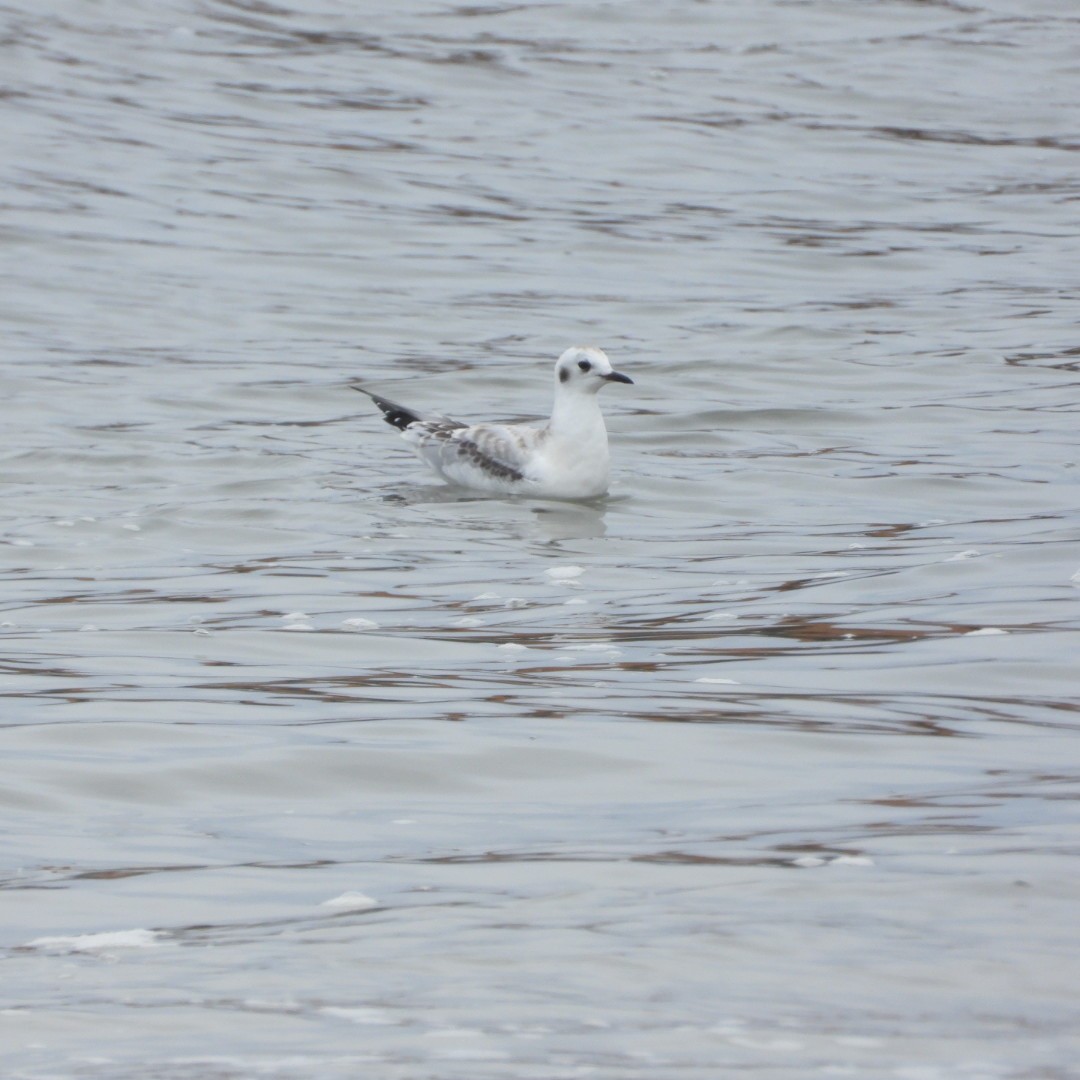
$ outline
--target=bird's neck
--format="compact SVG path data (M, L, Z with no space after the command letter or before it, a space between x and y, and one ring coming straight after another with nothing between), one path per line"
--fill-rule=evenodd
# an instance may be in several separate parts
M606 438L606 428L596 395L568 391L556 384L552 415L548 426L551 433L556 436L581 438L598 437Z

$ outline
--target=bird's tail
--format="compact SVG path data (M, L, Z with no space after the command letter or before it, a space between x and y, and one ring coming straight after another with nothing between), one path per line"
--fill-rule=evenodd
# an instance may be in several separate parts
M386 422L399 430L405 430L409 425L422 419L418 413L406 407L375 394L357 385L353 385L351 388L369 396L381 411Z

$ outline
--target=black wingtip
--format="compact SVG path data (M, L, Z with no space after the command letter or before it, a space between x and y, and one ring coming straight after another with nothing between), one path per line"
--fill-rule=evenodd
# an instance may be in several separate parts
M404 430L411 424L421 419L420 415L405 407L382 397L356 384L350 384L350 388L369 396L383 414L384 421L399 430Z

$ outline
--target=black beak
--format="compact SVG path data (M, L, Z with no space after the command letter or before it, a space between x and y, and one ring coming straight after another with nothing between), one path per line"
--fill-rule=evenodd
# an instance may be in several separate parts
M615 371L613 371L603 376L606 381L623 383L628 384L633 384L633 380L626 375Z

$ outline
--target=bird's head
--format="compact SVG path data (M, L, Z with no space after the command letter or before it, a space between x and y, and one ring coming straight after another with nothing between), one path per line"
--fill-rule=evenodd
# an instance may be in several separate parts
M595 394L608 382L632 383L632 379L614 370L607 355L600 348L593 346L575 346L566 350L556 362L555 373L557 386L567 390L591 394Z

